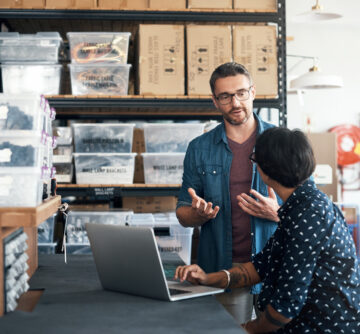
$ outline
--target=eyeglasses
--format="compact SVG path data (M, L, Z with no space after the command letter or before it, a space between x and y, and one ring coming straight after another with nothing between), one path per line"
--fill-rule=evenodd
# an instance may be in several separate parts
M250 161L253 163L257 163L257 162L254 157L255 153L253 152L252 152L249 157Z
M220 104L225 105L229 104L232 102L234 95L238 101L244 101L249 99L250 95L250 91L253 86L250 86L249 89L241 89L239 90L235 93L231 94L227 93L223 93L217 96L215 96L216 100L218 100Z

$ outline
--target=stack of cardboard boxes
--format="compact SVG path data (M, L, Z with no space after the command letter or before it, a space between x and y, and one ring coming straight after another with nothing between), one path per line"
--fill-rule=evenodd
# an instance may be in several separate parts
M27 8L66 9L103 9L107 10L130 9L140 10L144 9L167 10L183 10L187 8L194 9L238 9L242 10L277 11L277 0L186 0L114 0L64 0L60 1L56 0L2 0L0 6L2 8Z
M184 25L140 25L138 40L139 45L138 50L138 94L143 95L185 95L207 95L211 94L209 83L209 79L213 70L222 63L229 62L233 60L246 66L252 75L256 88L258 96L265 96L276 97L278 93L276 30L276 26L254 25L202 25L188 24L186 28L186 70L187 83L185 89L184 43Z

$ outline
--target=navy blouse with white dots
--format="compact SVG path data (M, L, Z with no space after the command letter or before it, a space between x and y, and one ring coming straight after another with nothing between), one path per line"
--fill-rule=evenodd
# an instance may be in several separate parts
M252 261L264 284L258 300L258 308L263 311L268 303L286 318L292 318L291 322L275 333L360 333L360 268L355 249L354 243L342 214L338 207L330 201L328 197L318 190L313 182L309 180L299 186L278 211L280 221L277 229L262 251L256 255Z

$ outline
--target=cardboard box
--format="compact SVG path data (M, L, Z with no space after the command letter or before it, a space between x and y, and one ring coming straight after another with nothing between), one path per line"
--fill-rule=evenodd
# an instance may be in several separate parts
M147 9L148 7L148 1L150 0L98 0L98 8L101 9Z
M12 8L33 9L41 9L45 7L45 0L1 0L0 3L0 8Z
M140 24L139 28L138 45L139 60L138 73L138 90L140 95L184 95L185 88L184 49L184 25L147 25Z
M209 82L210 77L215 68L221 64L232 61L231 28L229 25L193 25L191 24L187 26L187 81L187 89L188 95L210 95L211 93Z
M74 3L73 8L76 9L96 9L97 7L97 0L75 0Z
M251 26L247 25L241 26L233 26L233 51L234 61L243 65L248 69L253 79L256 89L256 96L271 96L276 97L278 94L278 75L276 26Z
M207 8L211 9L214 8L223 8L221 9L228 8L232 8L233 4L232 5L232 0L188 0L188 8Z
M46 0L46 4L45 8L48 9L66 9L73 8L74 4L75 4L75 0L61 0L63 1L55 0Z
M336 134L334 133L327 132L323 133L311 133L307 134L312 146L317 165L327 165L331 171L332 175L331 176L332 180L332 184L317 184L318 188L329 196L334 202L338 202L338 191L339 191L337 175L336 173L337 169L337 153Z
M174 211L176 207L176 203L177 201L175 196L149 196L147 197L123 197L123 208L130 209L134 211L134 213L152 213L161 212Z
M175 9L186 9L186 0L149 0L149 8L152 9L172 10Z
M251 10L262 11L277 11L277 0L234 0L234 8L237 9Z

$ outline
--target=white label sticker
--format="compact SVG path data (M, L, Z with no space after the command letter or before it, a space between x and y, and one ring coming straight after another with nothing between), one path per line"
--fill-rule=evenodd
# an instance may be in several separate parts
M4 149L0 150L0 162L10 162L11 160L12 151L11 150L7 148L8 149Z
M7 117L9 110L7 105L0 105L0 119L7 119Z
M3 176L5 177L0 177L0 196L5 197L9 196L11 187L13 182L13 177L9 176Z
M315 183L320 185L331 184L332 184L332 169L330 165L324 164L317 164L315 170L313 174Z

